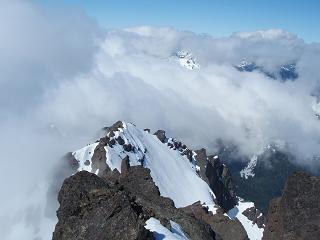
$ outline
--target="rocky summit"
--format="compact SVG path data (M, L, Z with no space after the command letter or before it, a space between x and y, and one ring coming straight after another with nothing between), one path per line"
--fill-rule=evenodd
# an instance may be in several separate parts
M169 229L174 229L178 224L183 230L183 235L190 239L209 240L220 239L215 233L209 224L198 218L196 218L184 211L176 208L172 200L161 196L150 175L150 170L139 166L127 168L121 175L118 171L111 172L108 176L103 178L99 177L94 174L84 171L79 172L65 180L59 194L59 199L60 207L57 214L59 221L56 226L53 236L53 240L91 239L93 240L108 239L121 240L126 239L131 240L142 240L153 239L153 235L146 227L146 223L150 218L154 218L158 219L161 225ZM127 165L126 164L124 158L123 165Z
M267 218L253 203L238 197L231 172L227 164L221 161L219 155L207 153L207 149L193 150L178 140L167 136L165 130L156 130L153 135L149 129L140 130L134 124L119 121L109 127L105 127L102 137L97 141L64 156L63 160L70 165L69 177L63 182L58 198L60 206L57 212L58 220L53 236L53 240L91 239L96 240L114 239L143 240L153 239L192 240L212 239L225 240L291 240L318 239L320 216L319 196L320 192L319 179L302 172L298 172L289 177L281 198L271 200Z

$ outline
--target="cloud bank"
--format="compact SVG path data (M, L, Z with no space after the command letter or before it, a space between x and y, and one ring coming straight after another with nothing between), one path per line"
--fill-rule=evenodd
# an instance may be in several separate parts
M55 223L54 213L55 205L47 199L47 190L52 171L64 153L78 148L95 138L95 133L101 128L109 125L120 119L132 122L142 128L149 127L155 130L161 128L195 148L205 146L214 151L215 140L220 139L237 144L243 153L250 155L261 150L268 143L281 140L306 164L310 163L313 156L319 154L319 143L320 123L311 107L318 102L320 58L320 43L308 44L294 34L281 30L269 30L245 33L236 33L229 37L216 39L208 35L201 35L169 28L159 28L146 26L128 29L107 30L100 27L80 11L58 7L50 9L35 2L14 0L2 2L0 8L0 113L0 137L2 174L0 181L2 193L0 219L2 239L49 239ZM259 72L239 72L234 66L243 60L251 61L273 73L282 65L295 63L300 76L294 81L281 82L270 78ZM189 51L201 65L200 69L191 71L181 66L172 56L180 50Z

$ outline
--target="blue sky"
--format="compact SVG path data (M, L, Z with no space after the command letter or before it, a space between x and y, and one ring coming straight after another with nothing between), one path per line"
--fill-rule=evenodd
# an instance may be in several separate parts
M83 9L89 15L97 19L100 24L108 28L118 28L142 25L171 26L181 30L188 30L199 33L207 33L216 37L227 36L234 32L241 31L251 31L274 28L281 28L297 34L300 37L309 42L320 42L320 1L316 0L219 0L113 0L39 0L51 3L61 3L77 7Z

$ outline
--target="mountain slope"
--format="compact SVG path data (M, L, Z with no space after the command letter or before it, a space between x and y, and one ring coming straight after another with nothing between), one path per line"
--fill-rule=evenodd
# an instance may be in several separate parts
M149 169L153 180L159 189L161 196L168 197L172 199L176 207L185 207L198 201L210 211L214 214L218 214L220 207L224 208L225 213L233 208L232 214L230 214L229 220L238 219L250 234L250 239L261 239L263 229L258 227L258 225L249 221L243 213L246 203L239 202L237 207L237 203L232 186L231 178L226 166L220 163L218 156L211 156L201 155L201 151L192 151L180 142L165 136L165 132L160 130L155 133L155 135L149 133L149 130L140 130L130 123L119 122L106 129L106 135L98 141L72 153L75 161L78 162L78 171L86 170L101 177L107 177L114 172L122 172L122 164L126 160L128 166L142 166ZM218 203L226 203L218 207Z

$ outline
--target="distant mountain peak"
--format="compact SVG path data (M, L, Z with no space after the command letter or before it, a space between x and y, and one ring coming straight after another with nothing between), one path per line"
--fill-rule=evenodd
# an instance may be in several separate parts
M200 65L196 60L191 53L185 50L181 50L173 54L173 56L180 64L182 66L190 70L200 69Z
M242 60L239 64L235 65L235 67L238 71L245 72L251 72L256 71L261 73L268 77L273 79L277 79L283 82L290 80L294 80L298 78L299 75L296 69L296 64L294 63L287 64L279 66L277 70L274 72L267 71L264 66L260 66L255 63L251 61L246 60Z

